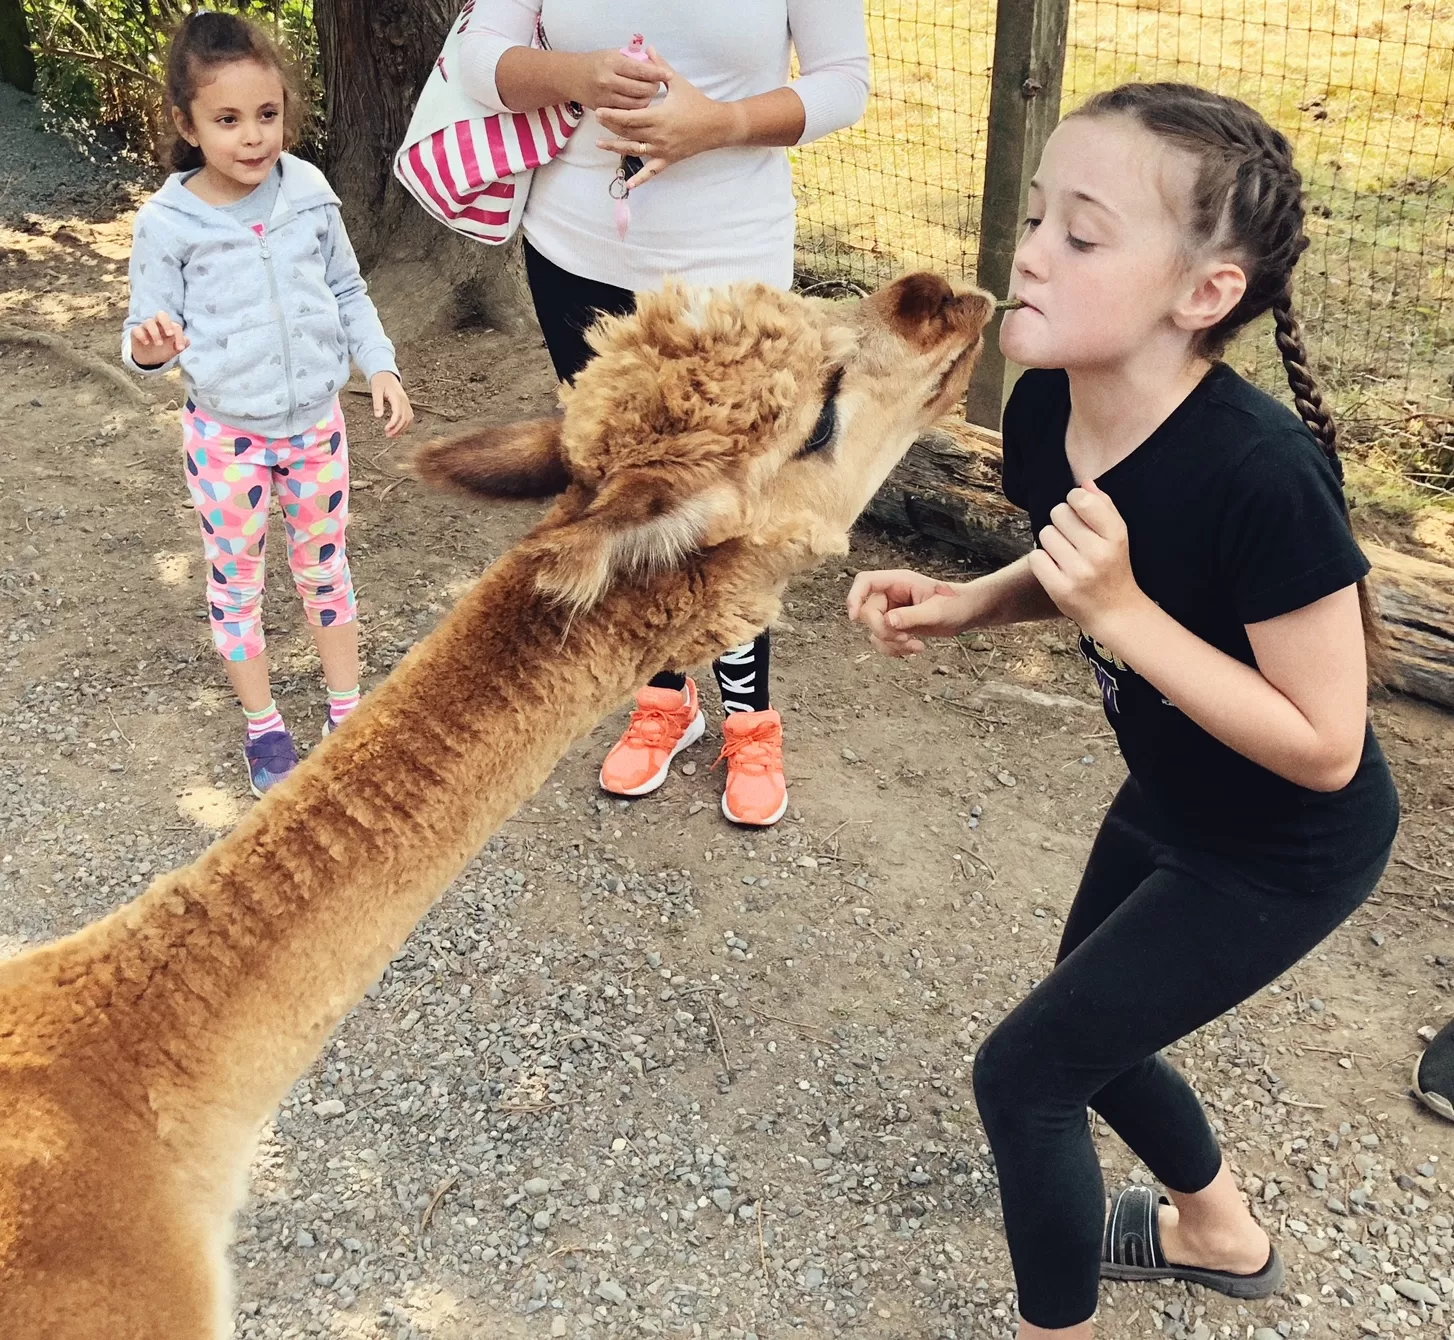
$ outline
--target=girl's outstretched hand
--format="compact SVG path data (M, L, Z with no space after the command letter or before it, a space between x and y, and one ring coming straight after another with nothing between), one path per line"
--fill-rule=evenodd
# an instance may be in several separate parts
M162 312L133 328L131 332L131 355L134 362L141 367L155 367L165 363L189 347L191 341L181 326L167 312Z
M1066 501L1051 511L1051 523L1039 533L1040 546L1029 554L1030 569L1058 608L1090 636L1114 648L1112 629L1120 617L1148 600L1137 584L1131 567L1126 526L1111 498L1092 482L1071 490Z
M859 572L846 599L849 620L861 622L869 631L873 647L887 655L903 658L924 651L923 637L951 637L964 629L970 616L963 591L950 584L907 570Z
M414 414L411 403L399 379L394 373L386 371L375 374L370 382L375 418L382 417L386 404L390 415L385 430L387 437L393 437L406 430L413 422Z

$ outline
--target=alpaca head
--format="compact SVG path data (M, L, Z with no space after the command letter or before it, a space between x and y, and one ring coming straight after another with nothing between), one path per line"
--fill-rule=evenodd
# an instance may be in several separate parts
M597 602L617 577L675 566L687 554L737 540L780 553L782 579L829 553L847 551L847 531L917 434L963 396L994 306L984 292L915 272L852 304L812 299L751 282L707 291L670 284L660 293L640 293L634 314L600 319L588 337L596 355L571 387L562 386L563 416L475 430L426 444L413 459L424 479L495 498L564 497L531 539L540 549L536 580L542 590L580 611Z

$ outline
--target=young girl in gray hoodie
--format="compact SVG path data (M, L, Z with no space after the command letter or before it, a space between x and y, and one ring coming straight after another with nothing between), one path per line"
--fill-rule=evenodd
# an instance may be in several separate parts
M316 642L330 698L325 734L351 713L359 698L356 609L345 544L348 503L348 441L338 396L355 362L371 384L376 417L389 409L388 436L406 430L414 417L387 337L367 293L333 193L321 172L283 150L296 130L301 108L295 80L264 32L234 15L203 11L183 21L169 51L165 99L177 135L169 153L175 172L137 214L130 266L131 301L122 341L123 362L138 373L156 375L179 364L188 394L182 416L187 480L203 533L211 633L247 717L245 756L252 791L258 796L297 766L297 750L271 695L261 618L267 521L274 488L282 502L292 573Z

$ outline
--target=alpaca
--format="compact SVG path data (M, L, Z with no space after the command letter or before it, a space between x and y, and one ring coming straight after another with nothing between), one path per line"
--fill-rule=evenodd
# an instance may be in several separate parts
M71 936L0 963L0 1336L22 1340L216 1340L231 1332L231 1280L225 1256L259 1129L438 896L491 834L543 783L570 745L663 665L692 665L748 638L776 616L784 582L825 554L846 552L848 528L919 431L963 395L992 305L983 293L914 273L851 305L821 302L758 285L641 295L638 313L596 326L593 362L563 394L563 416L511 426L484 428L424 446L414 460L421 477L495 498L562 497L542 522L489 570L338 731L191 866L162 876L134 901Z

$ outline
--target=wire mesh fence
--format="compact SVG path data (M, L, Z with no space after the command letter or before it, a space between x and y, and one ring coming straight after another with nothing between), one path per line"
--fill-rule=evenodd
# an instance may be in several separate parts
M1291 137L1309 194L1311 248L1301 262L1296 290L1315 363L1345 418L1372 420L1438 414L1454 406L1454 6L1430 0L1071 0L1062 107L1068 110L1090 93L1127 80L1186 79L1245 99ZM976 273L995 21L994 1L870 0L868 20L876 93L860 126L800 151L796 165L801 200L798 265L805 279L875 283L907 267L924 266L970 277ZM1271 387L1280 373L1269 332L1258 328L1239 341L1231 360Z

